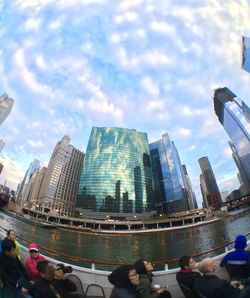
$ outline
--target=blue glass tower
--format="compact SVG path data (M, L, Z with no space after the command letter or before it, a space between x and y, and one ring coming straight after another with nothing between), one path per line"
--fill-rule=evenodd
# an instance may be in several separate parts
M149 152L149 148L147 134L136 131L132 129L118 128L93 127L91 133L88 144L79 186L76 207L96 211L120 213L122 212L129 213L140 213L152 210L154 206L152 173Z
M242 68L248 72L250 72L250 37L244 37L243 35L242 42Z
M248 181L250 182L250 110L248 106L241 100L231 91L227 87L221 88L215 90L214 97L214 107L216 115L228 134L231 140L232 147L234 148L233 152L235 157L237 155L237 164L241 177L246 176Z
M177 149L166 132L162 137L162 139L150 144L150 153L152 165L153 176L155 191L156 205L158 210L163 212L170 213L188 210L187 190L185 189L184 182L183 171L179 155Z

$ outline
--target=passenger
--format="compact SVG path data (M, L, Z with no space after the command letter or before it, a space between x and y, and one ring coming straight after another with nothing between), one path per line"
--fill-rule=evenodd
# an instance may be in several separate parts
M38 244L34 243L30 243L28 246L29 252L30 254L26 260L25 265L26 268L31 278L34 280L39 277L39 273L37 269L37 266L38 262L45 260L45 258L39 254L39 248Z
M201 273L203 273L203 276L194 280L194 289L197 295L201 294L208 298L233 298L240 297L241 291L240 289L232 287L230 283L226 280L221 279L214 274L218 267L218 262L211 258L204 258L199 264L198 268Z
M136 271L139 275L139 284L137 287L137 293L139 298L154 298L158 297L163 298L171 298L171 294L164 288L160 287L158 288L152 289L152 275L153 267L151 263L147 261L144 261L140 259L135 264Z
M13 240L15 242L16 248L16 253L17 257L21 260L21 255L20 246L17 240L16 239L16 235L14 230L8 230L7 233L7 237L5 239Z
M194 279L202 276L201 275L201 274L197 272L191 271L194 270L196 268L196 264L192 257L190 256L184 256L180 258L179 262L180 268L181 268L179 272L177 272L176 277L177 282L180 283L184 284L186 286L192 290L190 291L194 291L194 287L193 289L194 283Z
M42 261L37 264L37 269L39 273L39 277L36 280L33 286L33 297L38 298L46 297L47 298L61 298L60 294L57 291L52 285L52 281L54 277L54 268L52 264L51 264L46 260Z
M77 288L75 284L65 277L61 267L55 267L46 260L37 263L37 269L40 276L36 280L33 287L33 297L36 298L83 298L83 296L76 294L70 292L75 292Z
M25 268L19 259L16 254L16 250L15 243L13 240L6 239L2 241L2 253L0 257L0 261L2 272L3 279L11 286L16 297L30 297L29 294L31 291L31 285L28 274Z
M117 268L108 276L108 278L109 282L114 285L110 298L136 298L136 287L139 283L139 276L136 271L133 267L126 266L122 266Z
M247 246L247 240L245 236L243 235L238 235L236 238L234 246L235 247L235 251L228 253L222 260L220 264L222 267L228 264L231 265L238 265L237 267L239 266L242 272L246 271L245 277L249 276L250 269L249 271L250 265L250 252L245 250ZM238 269L237 271L239 272L232 272L233 275L241 274ZM232 276L241 278L245 276Z

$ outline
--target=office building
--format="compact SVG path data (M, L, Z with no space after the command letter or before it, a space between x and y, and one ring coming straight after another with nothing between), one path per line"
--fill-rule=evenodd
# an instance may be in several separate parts
M4 94L0 96L0 126L6 118L7 118L11 111L14 103L14 101L13 99L8 97L8 95L4 93Z
M248 72L250 72L250 37L247 37L243 36L242 41L242 68Z
M58 142L53 152L46 171L45 172L41 187L37 204L40 211L46 212L57 215L73 216L80 175L82 169L84 154L79 150L70 144L70 140L69 136L64 136L61 141Z
M231 91L225 87L216 89L214 93L214 106L215 112L220 122L223 126L232 141L229 144L233 153L233 157L239 170L240 175L243 182L245 190L249 193L250 187L250 110L248 106Z
M19 189L17 193L17 201L19 205L27 204L27 197L31 183L29 183L30 179L31 179L33 174L40 169L40 161L36 159L34 159L34 161L30 163L30 165L26 172L24 177L20 185Z
M3 140L0 140L0 154L5 144Z
M201 190L203 197L203 202L205 207L212 207L216 209L220 208L221 202L221 198L219 189L210 163L208 159L208 157L202 157L198 160L202 173L202 175L200 175L200 180Z
M150 160L147 134L131 129L121 128L93 127L91 133L88 144L79 186L76 208L88 210L119 214L122 213L141 213L149 211L154 208L153 193L152 174Z
M155 191L155 197L157 210L158 212L171 213L188 210L189 209L188 200L188 188L187 184L177 149L174 144L166 132L159 141L154 142L149 145L152 165L153 178Z

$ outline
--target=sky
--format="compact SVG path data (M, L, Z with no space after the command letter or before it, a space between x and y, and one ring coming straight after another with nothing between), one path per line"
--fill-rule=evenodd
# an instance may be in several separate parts
M0 0L0 94L7 93L15 102L11 113L0 127L0 137L6 144L0 155L0 160L4 165L0 181L13 189L22 179L30 163L36 158L41 161L41 166L47 166L55 145L65 135L69 135L74 146L85 152L92 126L117 127L131 128L148 133L149 143L160 139L163 133L167 132L178 149L182 163L186 165L199 205L201 205L201 196L199 184L200 167L197 160L203 156L208 156L216 177L220 191L231 191L239 186L237 171L228 143L229 138L215 115L213 105L213 92L217 88L226 86L250 106L250 74L241 69L242 35L250 36L250 0L123 0Z

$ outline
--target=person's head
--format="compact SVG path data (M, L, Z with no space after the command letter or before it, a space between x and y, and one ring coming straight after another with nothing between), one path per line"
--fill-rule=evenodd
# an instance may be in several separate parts
M247 240L245 236L243 235L238 235L235 240L235 244L234 245L235 249L245 249L247 246Z
M11 240L15 241L16 237L15 232L14 230L8 230L7 233L7 237L10 241Z
M137 286L139 283L139 276L136 271L135 268L131 267L130 268L128 272L128 275L130 282L133 286Z
M38 258L39 256L39 248L38 244L34 243L30 243L28 246L29 252L31 257L34 258Z
M206 275L211 274L213 274L218 268L218 262L215 260L211 258L206 258L202 260L201 261L199 264L198 268L200 272Z
M182 269L191 269L191 270L195 269L196 265L196 264L192 257L190 256L184 256L180 258L179 261L179 265L181 268Z
M153 264L152 266L151 262L140 259L137 261L136 261L135 265L136 271L139 275L142 274L147 273L151 273L153 270Z
M113 271L108 277L109 282L118 288L124 288L128 289L135 290L135 288L139 283L139 277L134 268L129 266L120 266L113 270Z
M2 253L8 257L11 258L15 259L16 257L16 246L14 241L7 238L5 239L1 242L2 248Z
M45 279L50 281L53 280L54 274L54 269L53 265L48 262L47 260L43 260L43 261L38 262L37 267L37 269L41 277Z

